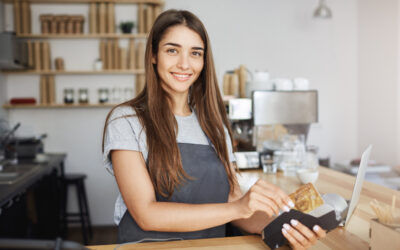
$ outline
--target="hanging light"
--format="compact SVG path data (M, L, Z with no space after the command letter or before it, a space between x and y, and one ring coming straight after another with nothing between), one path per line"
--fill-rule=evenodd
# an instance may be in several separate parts
M330 9L326 4L326 1L324 0L320 0L319 2L319 6L317 8L314 12L314 17L317 18L322 18L327 19L332 18L332 13Z

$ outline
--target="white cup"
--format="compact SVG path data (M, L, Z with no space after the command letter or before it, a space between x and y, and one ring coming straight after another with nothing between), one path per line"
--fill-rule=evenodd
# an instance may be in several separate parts
M290 79L286 79L282 78L283 79L275 79L274 84L275 82L275 89L279 91L289 91L293 90L293 84L291 80Z
M295 78L293 81L293 89L296 90L309 90L309 80L305 78Z

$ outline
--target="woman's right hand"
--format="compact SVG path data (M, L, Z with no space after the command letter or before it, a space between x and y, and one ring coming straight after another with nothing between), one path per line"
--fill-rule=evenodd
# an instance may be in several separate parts
M259 179L249 190L244 196L237 201L240 211L241 216L245 219L250 217L257 211L261 211L266 213L270 217L278 215L280 210L289 211L294 205L289 196L278 187L265 181L266 180Z

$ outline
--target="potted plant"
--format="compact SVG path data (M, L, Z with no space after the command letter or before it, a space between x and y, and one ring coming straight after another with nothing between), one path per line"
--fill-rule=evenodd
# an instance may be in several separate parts
M131 33L131 32L134 27L134 22L132 21L129 21L125 22L121 22L119 26L122 32L126 34Z

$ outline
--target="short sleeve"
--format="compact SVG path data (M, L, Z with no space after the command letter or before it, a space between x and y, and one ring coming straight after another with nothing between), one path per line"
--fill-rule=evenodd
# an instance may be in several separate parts
M228 130L224 127L225 134L226 138L226 142L228 150L229 161L232 162L236 162L236 159L233 152L232 143L231 138L230 138Z
M112 150L127 150L140 151L138 141L135 132L133 128L134 127L132 123L135 119L132 119L132 114L127 114L124 112L124 108L118 108L113 111L110 117L106 126L104 138L104 145L103 162L104 166L112 175L114 174L112 166L111 158L110 154Z

